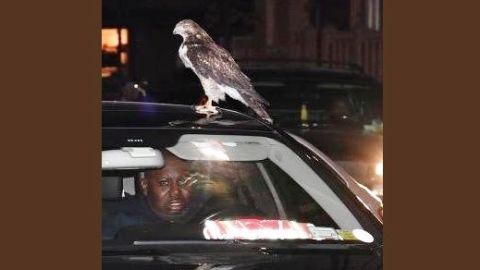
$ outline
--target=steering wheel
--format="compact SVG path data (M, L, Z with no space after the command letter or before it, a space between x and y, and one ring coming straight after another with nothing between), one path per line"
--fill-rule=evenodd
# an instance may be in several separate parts
M236 206L231 208L220 210L209 215L203 219L200 223L203 224L208 220L215 220L228 218L241 217L261 217L265 216L265 213L257 209L251 207L243 206Z

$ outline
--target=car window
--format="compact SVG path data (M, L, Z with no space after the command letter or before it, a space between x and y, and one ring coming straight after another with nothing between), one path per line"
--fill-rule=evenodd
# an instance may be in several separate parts
M179 137L175 145L166 147L156 147L163 156L163 166L158 168L135 168L109 169L103 171L102 235L104 240L113 240L126 237L135 239L140 238L154 239L183 238L195 237L188 234L209 220L232 220L244 218L270 220L287 220L309 224L313 226L352 230L363 228L340 199L316 173L290 149L283 144L270 138L254 136L186 134Z
M265 162L265 166L270 174L270 177L276 181L276 187L283 206L284 207L285 215L288 219L296 220L302 222L312 223L318 226L333 227L338 228L338 226L331 218L308 193L307 193L290 177L276 165L272 162Z

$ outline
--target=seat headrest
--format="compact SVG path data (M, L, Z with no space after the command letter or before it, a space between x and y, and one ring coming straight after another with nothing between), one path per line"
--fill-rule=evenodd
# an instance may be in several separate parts
M103 176L102 179L102 199L107 200L121 199L122 197L122 193L123 189L122 184L122 177L116 176Z

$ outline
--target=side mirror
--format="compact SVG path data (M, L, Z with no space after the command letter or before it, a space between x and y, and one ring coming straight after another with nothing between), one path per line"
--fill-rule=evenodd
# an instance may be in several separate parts
M164 166L164 159L162 154L159 150L148 147L125 147L120 149L102 151L102 170L122 170L137 169L160 168Z

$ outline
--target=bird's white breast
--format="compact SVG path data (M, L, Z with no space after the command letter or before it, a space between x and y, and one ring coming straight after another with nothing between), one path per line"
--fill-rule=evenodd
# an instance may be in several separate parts
M179 49L179 56L186 68L192 68L192 65L190 61L187 56L187 52L188 48L182 43Z

